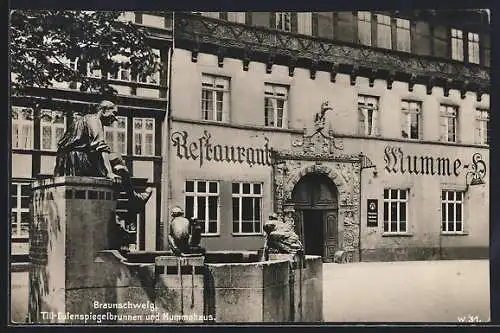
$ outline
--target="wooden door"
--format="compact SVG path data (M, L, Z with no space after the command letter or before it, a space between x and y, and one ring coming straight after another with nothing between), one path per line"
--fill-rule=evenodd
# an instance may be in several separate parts
M324 235L324 262L333 262L335 252L339 249L338 234L338 210L332 210L325 210L323 213Z

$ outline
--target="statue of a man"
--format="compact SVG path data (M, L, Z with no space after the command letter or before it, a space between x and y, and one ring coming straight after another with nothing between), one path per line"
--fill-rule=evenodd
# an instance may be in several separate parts
M54 176L73 176L106 177L117 182L121 180L122 185L129 197L129 205L132 211L141 209L150 197L152 193L152 189L148 187L144 193L138 193L134 191L131 181L131 176L129 171L120 155L112 152L110 147L105 141L104 130L104 126L110 126L113 122L117 121L116 115L117 107L114 103L108 100L103 100L98 105L94 113L87 114L75 118L73 122L59 140L56 161L56 165L54 171Z

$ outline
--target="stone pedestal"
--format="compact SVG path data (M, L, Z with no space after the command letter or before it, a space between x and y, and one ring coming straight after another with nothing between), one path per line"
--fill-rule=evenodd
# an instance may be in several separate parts
M93 311L93 298L88 291L101 279L101 274L96 268L94 260L98 251L111 249L115 246L116 229L115 214L116 206L113 185L110 180L101 178L64 176L52 178L33 182L32 222L30 230L30 253L31 265L29 275L29 321L35 323L72 323L71 315L83 315Z

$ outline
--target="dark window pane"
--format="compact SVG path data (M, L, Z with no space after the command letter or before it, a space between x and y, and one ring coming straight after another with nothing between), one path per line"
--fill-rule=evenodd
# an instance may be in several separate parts
M252 198L245 197L243 198L242 199L242 220L247 221L253 221L253 207Z
M212 220L217 220L218 207L218 197L212 196L208 198L209 204L209 219Z
M21 223L24 223L29 224L30 220L30 212L21 212Z
M11 184L11 194L12 196L16 196L17 194L17 185L13 184L12 186Z
M261 199L259 198L254 198L254 220L256 221L260 221L261 219L261 211L260 207L261 205Z
M391 202L391 219L390 217L391 222L393 221L397 221L398 216L397 213L397 203L395 202Z
M21 208L29 208L30 198L31 197L22 197L21 200Z
M406 222L406 203L400 203L400 221L405 222Z
M392 232L396 232L397 230L397 222L391 222L391 227L390 231Z
M31 194L31 192L30 185L21 185L21 195L24 196L30 196Z
M239 219L239 198L233 198L232 201L233 220L234 221L238 221Z
M250 194L250 184L248 183L244 183L243 186L243 193L246 194Z
M442 200L445 200L446 198L446 191L442 191Z
M454 200L454 192L450 191L448 193L448 200Z
M239 231L239 223L237 222L233 222L233 233L238 233Z
M457 222L456 225L456 231L462 231L462 224L461 222Z
M232 192L233 194L237 194L239 193L239 189L240 185L239 183L232 183Z
M400 193L400 199L406 199L406 190L401 190Z
M389 190L388 189L384 189L384 199L389 199Z
M384 202L384 221L388 221L389 219L389 215L388 202Z
M253 232L253 223L251 222L242 222L242 232L245 233Z
M216 182L210 182L209 185L209 192L212 193L217 193L218 191L218 183Z
M457 192L456 195L456 200L461 201L462 199L462 192Z
M206 182L202 181L199 181L197 184L197 188L198 192L200 192L205 193L206 191Z
M406 232L406 224L407 223L404 222L400 223L400 232Z
M454 210L455 212L454 205L453 203L448 203L448 221L454 221L455 219L455 217Z
M217 233L217 222L213 221L215 222L210 221L212 222L209 222L209 226L208 231L210 233Z
M206 218L205 212L206 202L206 198L204 197L198 197L197 200L198 207L197 208L197 218L203 220L207 219Z
M398 194L398 190L391 190L391 199L397 199Z
M441 230L444 231L448 231L446 229L446 225L447 225L445 221L443 221L441 226Z
M190 196L186 196L185 199L185 216L188 218L193 217L194 209L194 198Z
M185 191L188 192L194 192L194 182L192 181L186 181L185 186Z
M17 208L17 198L16 196L12 196L11 199L11 208Z
M456 212L455 217L456 215L456 221L462 221L462 204L456 204Z
M260 233L261 231L260 223L255 223L254 225L255 227L254 231Z
M389 231L388 228L388 222L384 222L384 232L388 232Z
M254 194L261 194L261 184L254 184Z
M442 215L442 220L443 222L446 221L446 204L444 203L442 203L441 211Z
M454 231L454 223L452 222L448 222L448 230L446 230L451 232Z

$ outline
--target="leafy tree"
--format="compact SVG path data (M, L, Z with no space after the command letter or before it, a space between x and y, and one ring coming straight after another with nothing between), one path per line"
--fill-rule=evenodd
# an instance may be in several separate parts
M130 69L133 77L141 77L151 75L161 69L159 58L148 44L148 33L130 22L119 20L120 12L88 11L17 10L12 10L10 17L10 67L12 75L11 89L12 95L25 95L30 87L51 87L53 82L81 82L80 91L98 91L103 94L117 93L108 83L108 73L116 75L120 68ZM91 69L101 71L101 79L87 77L87 64L91 64ZM69 62L77 60L78 66L72 67Z

